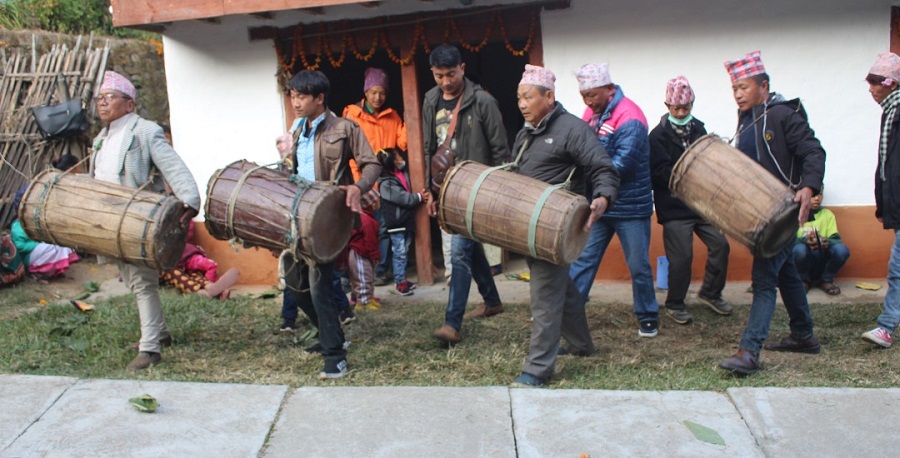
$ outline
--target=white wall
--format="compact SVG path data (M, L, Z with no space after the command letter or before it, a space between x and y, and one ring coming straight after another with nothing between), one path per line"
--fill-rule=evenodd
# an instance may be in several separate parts
M864 78L878 53L889 51L890 0L833 0L805 1L761 0L681 0L675 3L652 0L609 1L573 0L570 9L545 12L542 17L545 66L556 73L558 97L568 110L580 116L584 108L573 72L587 62L608 62L613 82L621 85L626 95L642 107L652 128L666 111L663 104L667 80L684 73L697 93L694 114L706 123L708 131L731 137L736 129L736 108L723 62L758 49L772 81L772 88L789 98L800 97L808 112L811 124L826 151L826 205L874 205L873 185L881 109L870 97Z
M249 42L246 24L235 18L224 18L221 25L199 21L179 22L168 27L164 36L165 60L170 108L170 118L175 148L189 166L205 199L207 181L217 170L239 159L246 159L263 165L277 161L274 139L285 131L283 100L275 80L276 58L272 42L267 40Z

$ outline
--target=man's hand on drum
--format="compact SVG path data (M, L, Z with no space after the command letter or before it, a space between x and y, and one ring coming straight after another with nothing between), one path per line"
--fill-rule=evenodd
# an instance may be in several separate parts
M584 232L589 232L592 226L603 214L608 207L609 203L606 197L601 196L593 200L590 206L591 212L588 220L584 227Z
M797 191L795 195L794 202L800 202L800 210L798 220L801 226L807 222L810 208L811 206L811 199L814 193L812 189L808 187L804 187Z
M361 191L359 187L355 185L345 185L340 187L338 188L346 192L346 205L350 208L352 212L357 213L361 213L361 205L360 201L361 197Z
M184 206L185 210L183 214L181 215L180 220L180 224L183 226L187 226L192 219L198 214L198 210L185 204Z
M438 202L430 191L426 189L424 194L426 194L426 207L428 211L428 215L431 217L436 217L438 212Z

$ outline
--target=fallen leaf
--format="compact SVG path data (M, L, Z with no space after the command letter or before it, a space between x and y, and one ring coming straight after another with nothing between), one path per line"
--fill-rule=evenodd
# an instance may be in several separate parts
M143 395L129 399L129 403L138 410L142 412L151 413L155 411L159 405L158 401L152 396L148 394L143 394Z
M686 426L693 434L697 439L715 445L725 445L723 438L714 430L699 424L684 420L683 422Z
M39 302L41 305L47 305L48 303L49 302L45 299L40 299Z

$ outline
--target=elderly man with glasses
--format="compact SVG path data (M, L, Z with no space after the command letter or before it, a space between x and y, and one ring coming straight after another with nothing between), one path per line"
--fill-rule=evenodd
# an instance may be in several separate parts
M160 126L135 114L136 89L128 79L117 73L107 70L96 99L98 116L105 126L94 140L90 174L95 179L134 188L139 188L146 185L146 189L163 192L164 188L163 179L168 183L177 198L186 204L181 223L186 225L198 212L200 205L200 195L195 180L185 164L166 139ZM119 271L136 298L140 317L141 333L137 356L126 366L130 370L141 370L161 362L161 347L172 342L165 320L158 291L159 272L155 269L120 262L118 264Z

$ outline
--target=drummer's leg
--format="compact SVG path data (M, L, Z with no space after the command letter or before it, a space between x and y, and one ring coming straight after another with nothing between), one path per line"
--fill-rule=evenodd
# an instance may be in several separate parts
M655 296L652 272L649 260L650 217L643 218L625 219L616 221L616 233L619 237L632 279L632 286L634 302L634 312L639 322L658 319L659 306Z
M591 288L592 288L601 261L615 231L613 224L604 219L598 219L591 228L585 247L577 260L570 265L570 275L578 290L585 302L587 302Z
M483 299L487 307L496 307L501 305L498 289L497 289L483 245L480 243L475 243L473 250L471 261L471 267L472 277L475 282L479 292Z
M665 305L669 310L685 310L685 299L690 285L693 254L693 228L696 220L688 219L666 221L663 225L664 248L669 265L668 274L668 290Z
M159 276L159 270L127 264L119 262L119 270L135 297L137 303L141 328L141 338L139 344L139 352L161 353L160 339L169 336L158 290Z
M723 289L726 285L728 261L730 253L730 247L727 239L724 234L709 223L701 221L695 225L694 230L702 241L707 247L708 254L705 269L704 280L699 293L704 297L715 299L721 298Z

